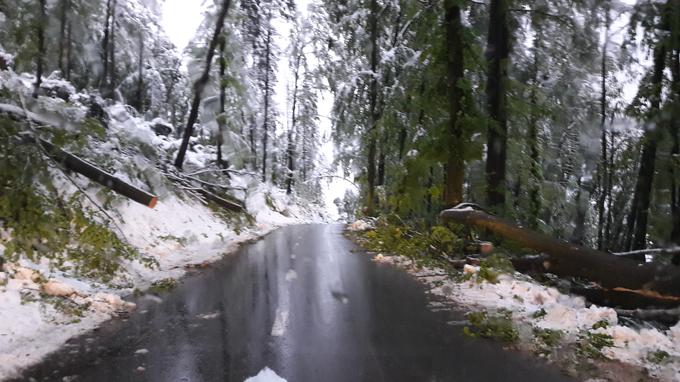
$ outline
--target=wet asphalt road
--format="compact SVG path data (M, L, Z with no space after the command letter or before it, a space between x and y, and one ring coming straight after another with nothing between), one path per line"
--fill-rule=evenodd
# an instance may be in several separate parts
M280 229L212 267L185 278L180 286L155 298L148 296L135 299L138 307L129 319L112 320L97 331L70 342L68 346L24 375L39 380L61 380L66 376L78 381L243 381L267 366L289 382L374 381L552 381L567 380L559 372L521 354L502 350L497 343L464 337L461 326L445 324L462 318L460 313L434 313L426 309L427 302L422 286L407 274L387 265L375 264L352 243L342 236L342 225L303 225Z

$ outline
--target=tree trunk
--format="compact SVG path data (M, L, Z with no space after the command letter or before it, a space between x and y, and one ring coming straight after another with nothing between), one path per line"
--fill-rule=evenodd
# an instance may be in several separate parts
M389 136L386 130L385 132L384 130L380 144L378 159L377 172L377 186L384 186L385 184L386 168L385 170L386 162L386 153L388 142Z
M225 76L226 72L226 39L223 35L220 40L220 60L219 58L220 66L219 78L220 88L220 115L218 119L217 148L217 165L221 168L229 168L229 163L223 159L222 147L223 145L224 134L226 119L226 80ZM230 174L224 173L228 176Z
M264 112L263 129L262 144L263 148L262 159L262 182L266 182L266 176L268 148L269 120L270 95L271 93L270 77L271 67L271 45L272 43L271 38L272 36L271 15L270 13L267 28L265 65L264 100Z
M58 66L62 76L66 75L65 74L65 70L64 57L66 48L67 28L68 21L67 18L69 8L68 4L70 0L61 0L60 5L60 17L59 15L60 28L58 48Z
M487 141L487 157L486 166L487 188L487 203L492 209L503 210L505 202L507 146L507 119L506 92L507 72L510 49L510 34L508 22L508 0L492 0L490 4L490 12L489 29L486 54L488 63L487 96L489 123Z
M610 19L608 6L605 9L606 14L604 39L603 43L601 65L601 90L600 109L601 149L601 157L598 169L598 194L597 207L598 219L597 242L597 248L602 251L605 247L604 240L605 212L605 206L608 186L607 184L609 167L607 158L607 132L606 127L607 105L607 91L606 87L607 69L607 56Z
M673 52L671 72L672 72L672 95L675 105L673 109L674 115L671 122L671 129L670 133L672 143L670 163L671 194L671 215L672 221L671 242L680 246L680 181L679 177L680 161L680 56L680 46L677 46ZM676 9L676 12L680 13L680 9ZM680 45L680 41L676 41L676 44Z
M370 5L370 12L368 29L370 34L370 52L369 56L371 73L371 77L369 87L369 121L368 142L367 171L367 187L366 214L371 217L375 212L375 208L376 166L377 136L378 120L378 109L377 105L378 99L378 86L377 75L379 60L378 31L378 16L379 8L377 0L371 0Z
M605 225L603 243L603 249L609 250L612 244L613 203L612 192L614 180L614 172L610 170L607 172L606 191L606 198L607 204ZM615 156L615 151L614 140L615 136L613 132L610 132L609 137L609 165L613 167Z
M447 141L447 156L445 180L444 205L448 207L453 207L463 201L464 165L463 144L462 139L463 135L462 128L459 118L462 113L462 104L463 92L459 85L464 75L464 60L463 27L461 21L461 9L456 0L445 0L445 7L444 24L446 32L447 60L447 87L449 106L449 115Z
M249 133L249 137L251 156L252 168L255 172L257 168L257 163L256 140L256 132L257 126L253 116L251 116L250 126Z
M116 20L116 14L117 0L113 0L112 4L111 13L110 35L109 54L109 61L110 69L108 70L109 76L108 88L109 96L113 98L115 90L117 81L116 72L115 47L116 26L115 28Z
M198 111L201 101L202 94L210 76L210 70L212 63L216 46L218 44L230 3L230 0L224 0L217 19L217 23L208 49L205 67L203 73L194 86L194 97L186 127L180 148L174 164L177 168L181 169L183 165L184 160L190 139L193 134L194 126L198 117Z
M645 126L645 131L642 140L642 151L639 172L635 189L633 204L628 222L628 249L634 250L646 248L647 219L651 198L652 185L654 178L657 143L662 120L660 114L660 105L663 75L665 64L666 50L662 43L655 48L654 67L652 82L654 92L650 100L650 112L655 123ZM644 259L642 254L640 260Z
M574 223L575 227L573 232L571 241L576 244L583 245L585 244L586 234L585 222L586 218L586 211L587 207L584 206L582 185L581 181L582 177L579 177L577 183L577 189L575 198L575 202L576 214ZM585 202L588 203L589 199Z
M98 183L117 192L118 193L150 208L154 208L158 200L156 196L138 188L108 173L84 160L76 156L56 147L51 143L43 139L38 139L40 147L44 149L47 154L67 169L81 174Z
M563 277L581 277L597 283L605 288L615 288L640 294L674 296L680 296L680 268L651 263L641 264L634 260L623 258L607 253L565 242L534 231L519 227L510 222L480 211L451 209L443 211L440 216L443 219L490 231L526 248L547 254L550 259L544 265L547 271Z
M47 20L46 15L46 0L39 0L39 14L38 16L39 20L37 24L37 30L38 52L36 62L36 81L34 87L33 98L38 98L39 93L42 82L43 69L45 52L45 25Z
M143 34L140 30L139 41L138 64L138 76L137 81L136 100L137 111L143 115L145 106L144 103L144 81L143 74L144 52L144 39Z
M107 82L108 77L109 63L109 57L110 49L109 45L110 25L111 17L112 9L111 11L112 0L107 0L106 10L105 14L104 31L104 35L103 35L101 52L102 56L102 68L103 72L99 84L100 90L103 89Z
M72 25L69 19L67 26L67 35L66 62L66 66L65 79L71 82L71 73L73 68L72 65L72 49L73 45L72 36Z
M302 55L303 53L301 48L296 57L294 76L294 84L292 98L291 125L288 131L287 137L288 141L287 146L287 167L286 190L287 194L291 194L294 180L294 156L295 146L293 138L293 133L297 126L297 99L299 76Z
M541 164L538 131L538 107L537 92L539 84L538 78L539 74L539 60L538 56L540 41L540 31L536 31L533 50L533 62L530 97L530 112L528 128L528 142L530 158L530 171L531 179L529 182L529 217L528 222L531 229L538 229L541 209L541 200L542 168Z

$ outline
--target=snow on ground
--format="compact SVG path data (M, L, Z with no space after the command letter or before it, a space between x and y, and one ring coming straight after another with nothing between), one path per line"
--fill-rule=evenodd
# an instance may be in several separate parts
M276 373L267 367L263 368L256 376L248 378L243 382L285 382L287 381L276 374Z
M188 265L213 262L236 250L239 244L261 236L282 225L324 221L323 214L311 207L287 204L285 193L273 192L263 195L270 188L263 186L251 194L246 204L256 217L257 225L244 229L239 235L227 223L197 201L184 201L171 194L161 199L154 210L127 200L116 208L120 225L128 241L141 252L158 260L160 267L156 269L147 268L138 262L127 263L128 282L122 290L87 280L81 280L57 270L51 269L48 263L36 264L26 261L16 264L6 264L0 274L0 363L0 380L13 377L22 369L36 362L49 353L57 350L68 339L92 329L122 310L130 310L135 307L119 298L131 293L134 288L145 289L155 280L181 277ZM47 286L51 286L50 294L65 298L83 308L83 317L75 317L60 312L51 304L43 302L39 294ZM273 205L285 214L270 210L264 201L268 197ZM48 279L47 285L40 283Z
M432 294L469 308L496 311L503 309L512 312L513 321L544 329L559 330L563 332L566 340L575 342L580 334L585 332L609 334L612 338L615 346L603 348L604 357L645 368L655 377L663 381L678 381L680 377L680 322L666 331L651 328L636 329L620 325L616 311L610 308L587 304L583 297L564 294L553 288L542 285L521 274L498 276L498 282L494 284L476 277L480 267L467 265L463 271L471 276L468 281L456 281L447 276L444 270L433 268L416 268L411 260L405 257L377 254L373 261L394 265L406 269L428 285ZM668 362L655 363L649 360L650 354L660 351L668 353ZM593 325L604 320L610 325L606 328L592 329Z
M283 225L329 221L322 207L290 195L270 184L262 184L254 174L232 175L231 186L239 188L238 196L245 201L246 209L254 219L254 223L230 221L219 216L196 197L169 186L169 182L153 161L167 161L166 155L177 148L178 142L172 138L155 135L151 123L134 116L122 104L106 107L109 116L106 140L89 147L86 154L105 159L117 177L144 188L151 184L159 200L154 210L121 197L111 201L107 211L116 223L112 228L117 233L119 227L126 242L137 249L139 253L158 262L158 268L148 268L138 261L130 261L123 264L124 271L107 284L85 279L55 268L45 261L36 263L25 260L4 264L0 274L0 380L16 377L21 370L37 362L46 355L57 350L70 338L91 330L112 317L127 314L135 306L120 299L138 289L145 290L155 281L181 277L188 267L204 265L235 251L240 244L262 236ZM90 98L84 94L70 94L71 104L43 96L30 107L34 119L69 129L83 119L87 109L78 100ZM66 197L84 191L91 200L102 202L98 195L102 188L80 176L71 176L71 181L55 169L52 181ZM0 71L0 85L16 93L23 93L27 100L33 82L29 76ZM195 142L187 155L186 168L205 168L214 157L210 149ZM0 228L0 256L4 251L4 245L12 235ZM145 147L153 152L152 158L133 150ZM85 206L97 210L88 198L80 198ZM9 111L16 112L20 105L4 105ZM74 92L72 88L64 87L68 93Z

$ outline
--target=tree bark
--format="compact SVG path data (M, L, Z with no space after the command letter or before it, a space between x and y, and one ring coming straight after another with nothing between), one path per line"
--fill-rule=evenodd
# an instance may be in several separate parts
M369 55L371 75L369 86L369 120L368 141L367 166L367 187L366 214L371 217L375 212L375 205L376 169L377 133L379 116L378 115L378 82L377 80L379 59L378 32L378 16L379 8L377 0L371 0L370 5L370 12L368 29L370 34L370 50Z
M72 48L73 44L72 39L72 25L70 19L67 25L67 35L66 62L66 67L65 78L67 81L71 81L72 63Z
M676 37L675 46L671 63L672 83L672 97L674 101L673 113L674 115L671 121L670 132L672 142L670 163L671 195L671 221L672 219L671 242L680 245L680 181L679 177L680 173L680 79L680 37ZM680 14L680 5L677 5L674 9L676 17Z
M110 67L108 71L109 74L108 87L109 96L113 97L115 91L117 79L116 72L115 47L116 35L116 14L117 0L113 0L112 4L111 13L110 35L109 54L109 63Z
M102 67L103 71L102 76L99 84L100 90L103 89L107 82L108 77L109 63L109 57L110 49L109 45L110 25L112 10L111 11L112 0L107 0L106 10L105 14L104 31L104 35L103 35L101 52L102 56Z
M266 182L266 174L267 164L268 148L269 122L269 112L271 92L270 77L271 67L271 43L272 45L271 36L272 38L271 14L268 15L269 20L268 21L266 41L265 71L264 94L264 112L263 129L262 144L263 148L262 159L262 182Z
M69 2L71 0L61 0L60 5L60 17L59 15L60 28L58 48L58 66L62 76L66 75L65 74L64 53L65 55L66 45L67 31Z
M487 204L493 209L502 211L505 203L506 179L507 142L507 117L506 92L507 72L510 49L510 34L508 22L508 0L492 0L490 4L490 14L488 40L486 55L488 63L487 96L487 102L489 118L489 123L487 141L487 157L486 166L487 188Z
M194 98L191 107L189 116L180 148L174 164L177 168L181 169L183 165L184 160L190 139L193 134L194 126L198 117L198 111L201 101L202 94L210 76L210 70L212 63L216 46L217 46L225 21L230 3L230 0L224 0L218 16L214 33L210 42L207 54L206 63L203 73L194 86Z
M45 25L47 20L46 15L46 0L39 0L39 11L37 27L37 31L38 52L36 62L36 80L33 93L33 98L38 98L39 93L42 81L45 51Z
M388 131L384 131L381 139L378 157L377 174L377 186L384 186L386 181L386 154L389 137Z
M628 249L634 250L646 248L647 219L651 198L652 185L654 178L656 155L660 125L662 121L660 114L660 106L663 76L665 66L666 48L661 42L655 49L652 85L654 93L650 98L650 112L655 125L647 124L642 140L642 151L639 170L632 207L628 220Z
M45 149L47 154L68 169L83 175L96 182L117 192L118 193L150 208L154 208L158 200L157 197L126 182L104 171L84 160L76 156L56 147L49 142L43 139L39 139L40 146Z
M638 294L680 296L680 268L650 263L640 265L637 261L617 257L611 254L557 240L540 233L519 227L510 222L483 212L472 210L463 210L450 209L441 212L440 217L444 220L488 230L522 246L547 254L551 258L544 265L547 271L560 276L571 277L581 277L597 283L605 288L621 288Z
M601 250L605 249L604 233L605 219L605 206L607 195L608 183L607 185L609 167L608 163L607 148L607 132L606 128L607 106L607 90L606 86L607 70L607 56L609 33L610 18L609 13L609 8L605 6L605 28L603 45L602 49L601 70L600 128L601 130L601 156L598 171L598 194L597 207L598 219L597 242L597 248Z
M295 165L294 159L295 143L293 137L293 133L297 126L297 96L298 90L299 74L302 56L302 47L299 47L300 51L298 51L295 59L294 82L292 98L291 125L288 131L287 138L288 139L287 146L287 167L286 190L287 194L291 194L294 181L294 163Z
M456 0L445 0L445 6L444 25L446 32L447 58L447 86L449 106L449 114L447 144L447 160L446 165L444 201L445 206L452 207L463 201L464 165L463 144L462 139L463 135L462 128L459 118L462 112L462 104L463 92L459 85L464 75L464 60L463 27L461 21L461 9Z
M531 106L528 127L528 141L530 160L530 171L531 179L529 182L529 227L533 229L538 229L541 209L542 208L541 201L542 168L540 156L540 152L538 132L538 101L537 92L539 84L538 78L539 74L539 59L538 57L541 31L535 31L536 35L534 39L533 66L531 76L531 88L529 100Z
M220 66L219 76L220 86L220 115L218 119L217 148L217 165L221 168L229 168L229 163L223 159L222 147L223 145L224 134L226 119L226 76L225 78L226 70L226 40L225 36L222 36L220 42L220 60L219 58Z
M138 75L137 82L136 99L136 103L137 109L140 114L143 114L145 110L144 99L144 83L143 74L144 52L144 39L143 34L140 30L139 41L138 64Z

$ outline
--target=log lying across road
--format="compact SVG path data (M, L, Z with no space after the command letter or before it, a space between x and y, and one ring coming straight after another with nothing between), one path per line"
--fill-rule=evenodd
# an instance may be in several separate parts
M111 189L116 192L150 208L154 208L158 200L157 196L151 194L128 183L108 173L88 162L55 146L50 142L38 137L40 146L45 149L46 153L51 157L69 170L79 173L100 184Z
M522 246L548 255L549 259L543 263L546 270L559 276L578 277L597 283L603 288L624 290L646 295L658 299L674 298L680 296L680 267L650 263L640 264L633 260L558 240L537 232L517 226L513 223L481 211L470 209L455 209L443 210L439 216L444 220L488 230Z

